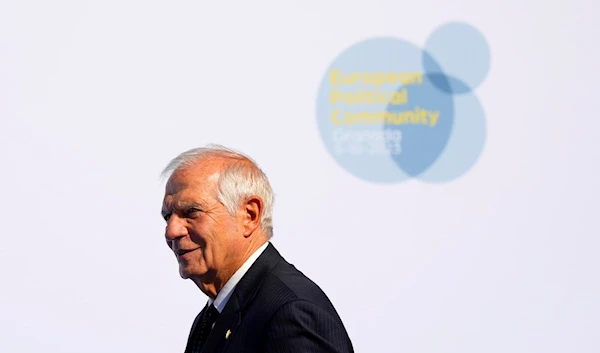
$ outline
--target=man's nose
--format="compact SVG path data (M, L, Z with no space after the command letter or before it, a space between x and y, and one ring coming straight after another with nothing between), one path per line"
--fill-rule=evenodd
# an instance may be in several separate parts
M179 217L175 213L168 219L165 231L165 236L168 243L178 238L183 237L187 235L187 228L185 227L184 220Z

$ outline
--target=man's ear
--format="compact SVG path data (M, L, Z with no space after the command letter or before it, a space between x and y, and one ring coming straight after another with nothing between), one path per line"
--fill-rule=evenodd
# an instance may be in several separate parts
M261 198L257 196L251 196L245 200L242 210L243 222L243 226L244 236L247 237L251 235L256 229L260 227L260 221L262 216L263 208L263 202Z

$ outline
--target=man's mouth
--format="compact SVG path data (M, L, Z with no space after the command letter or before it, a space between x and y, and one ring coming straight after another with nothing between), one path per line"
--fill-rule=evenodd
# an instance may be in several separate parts
M190 252L197 250L198 249L180 249L176 251L176 255L178 256L182 256Z

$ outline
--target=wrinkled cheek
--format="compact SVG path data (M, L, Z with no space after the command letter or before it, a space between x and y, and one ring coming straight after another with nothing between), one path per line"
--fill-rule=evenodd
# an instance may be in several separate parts
M201 227L194 226L190 224L186 225L188 235L190 240L199 245L203 248L205 244L205 240L202 234L206 234L206 230Z

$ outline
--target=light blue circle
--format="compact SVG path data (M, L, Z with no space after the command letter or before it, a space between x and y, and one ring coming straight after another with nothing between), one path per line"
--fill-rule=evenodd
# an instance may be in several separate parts
M443 152L431 167L423 173L418 176L419 179L430 182L445 182L453 180L463 175L472 168L479 158L485 145L486 133L486 123L484 110L476 96L471 94L454 96L454 124L452 132Z
M361 179L378 183L385 183L396 182L408 179L409 175L402 171L388 153L370 153L373 149L382 152L380 148L385 147L384 142L355 142L349 141L349 136L355 137L359 135L374 136L383 134L383 124L334 125L331 119L331 114L337 110L347 113L372 112L382 112L386 110L387 104L356 104L350 105L339 102L331 103L330 98L334 89L344 93L363 91L374 91L374 86L361 82L351 85L337 85L330 79L333 72L353 73L402 72L411 71L422 72L421 59L421 50L411 43L398 38L374 38L357 43L340 54L332 63L326 72L321 83L317 99L317 122L321 136L329 152L344 169ZM377 88L377 92L394 92L397 88L397 84L384 83ZM361 147L365 153L351 153L350 148ZM343 149L340 154L340 144Z
M438 73L450 78L450 92L457 94L470 92L482 83L490 69L490 50L487 42L482 33L472 26L461 22L453 22L438 27L427 39L424 52L430 56L423 55L423 65L428 73L433 74ZM431 62L429 58L435 58L435 62Z

